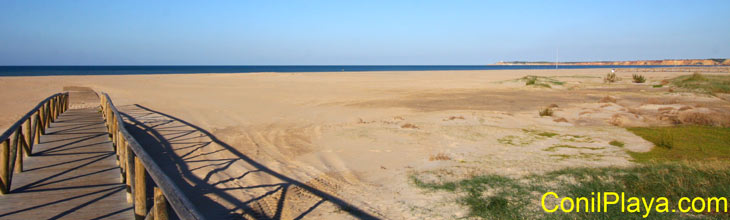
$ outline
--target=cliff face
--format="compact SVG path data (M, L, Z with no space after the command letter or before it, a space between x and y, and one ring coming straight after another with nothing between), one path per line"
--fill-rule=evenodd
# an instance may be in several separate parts
M580 62L559 62L558 65L633 65L637 66L646 65L663 65L667 66L680 65L730 65L730 59L682 59L680 60L652 60L630 61L602 61ZM516 61L512 62L498 62L494 65L555 65L555 62L531 62Z

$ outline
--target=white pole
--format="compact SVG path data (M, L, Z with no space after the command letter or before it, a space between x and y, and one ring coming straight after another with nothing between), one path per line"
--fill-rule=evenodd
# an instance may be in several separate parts
M559 53L557 52L559 52L558 48L555 48L555 69L558 69L558 57Z

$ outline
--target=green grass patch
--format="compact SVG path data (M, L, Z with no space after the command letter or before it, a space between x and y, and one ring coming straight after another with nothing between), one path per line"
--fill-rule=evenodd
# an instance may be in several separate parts
M588 153L580 152L577 154L554 154L548 155L558 160L577 159L581 160L596 161L601 159L604 155L595 153Z
M554 145L545 149L543 149L543 151L554 152L558 150L559 148L578 149L597 150L606 149L603 147L581 147L569 145L561 144L559 145Z
M581 75L568 75L566 76L553 76L553 78L603 78L598 76Z
M615 146L620 147L624 147L625 144L623 142L615 140L611 141L610 140L609 144Z
M526 86L535 86L540 87L551 88L551 85L564 85L565 82L560 81L550 77L538 76L528 75L517 80L522 81L524 81Z
M730 128L695 126L628 128L631 132L657 145L666 145L671 141L671 147L655 147L651 151L643 153L629 152L633 158L641 163L632 167L576 168L567 168L552 172L513 178L495 175L476 176L457 181L433 183L427 183L419 180L417 175L411 176L415 185L425 190L453 192L461 196L455 201L469 209L470 218L499 219L643 219L647 217L653 219L697 218L702 219L730 219L730 213L718 213L713 204L708 204L702 213L683 214L670 212L659 213L654 209L647 214L646 209L642 207L640 213L622 212L620 205L610 205L607 211L599 213L576 212L568 213L547 213L539 206L542 195L547 192L554 192L562 198L595 198L594 192L610 192L625 193L625 198L634 197L652 198L665 197L669 200L668 210L676 208L680 198L685 197L692 199L696 197L730 197L730 162ZM573 155L565 154L550 155L556 160L569 159L589 159L601 155L582 153ZM581 148L576 146L566 145L557 145L552 149L565 148ZM608 144L621 147L624 143L614 140ZM557 199L551 198L545 203L554 205L558 203ZM527 130L535 134L539 131Z
M695 73L691 75L680 76L673 79L671 81L675 86L691 90L696 91L707 93L730 93L730 76L726 75L706 75Z
M534 135L544 137L549 137L547 138L553 137L559 135L559 134L551 132L545 131L536 130L532 129L522 129L522 131L529 135Z
M523 146L534 142L534 138L511 135L508 135L496 140L500 143L508 145L519 146Z
M660 84L658 85L652 85L653 88L660 88L664 86Z
M692 161L701 160L730 160L730 128L713 127L705 126L677 126L673 127L646 127L628 128L628 130L650 142L654 143L657 147L648 152L628 152L635 160L640 162L651 161L677 161L688 160Z
M642 219L646 216L653 219L676 219L688 216L670 212L660 213L653 209L648 215L643 206L640 212L621 212L620 205L610 205L607 212L595 213L580 212L564 213L560 211L549 213L542 210L540 203L543 193L554 192L561 198L566 197L577 198L582 197L595 198L594 192L610 192L625 193L625 198L634 197L666 197L669 201L669 209L676 208L680 197L717 197L730 195L730 187L726 187L730 180L730 165L723 163L714 163L694 164L674 162L666 163L646 163L630 168L568 168L544 174L527 176L519 178L511 178L495 175L478 176L462 180L428 185L419 182L417 176L412 176L413 181L418 186L427 190L444 190L462 195L455 201L469 209L469 217L489 219ZM729 218L727 214L713 214L705 213L692 213L704 218ZM552 204L549 209L560 201L549 196L545 204Z
M552 137L558 135L557 133L547 132L541 132L536 135L540 136L547 137Z

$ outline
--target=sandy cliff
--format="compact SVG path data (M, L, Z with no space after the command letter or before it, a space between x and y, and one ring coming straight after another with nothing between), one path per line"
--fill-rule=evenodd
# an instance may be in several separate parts
M669 66L676 65L730 65L730 59L680 59L676 60L649 60L627 61L601 61L579 62L559 62L559 65L665 65ZM500 61L494 64L497 65L554 65L556 62L537 62L515 61L507 61L509 62Z

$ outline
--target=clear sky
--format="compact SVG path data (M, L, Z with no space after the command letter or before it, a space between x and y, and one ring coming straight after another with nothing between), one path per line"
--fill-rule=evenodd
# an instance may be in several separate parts
M503 60L554 61L557 49L561 61L623 60L697 58L730 58L730 1L524 1L277 1L110 1L88 0L49 1L45 0L0 0L0 65L303 65L480 64L488 64Z

